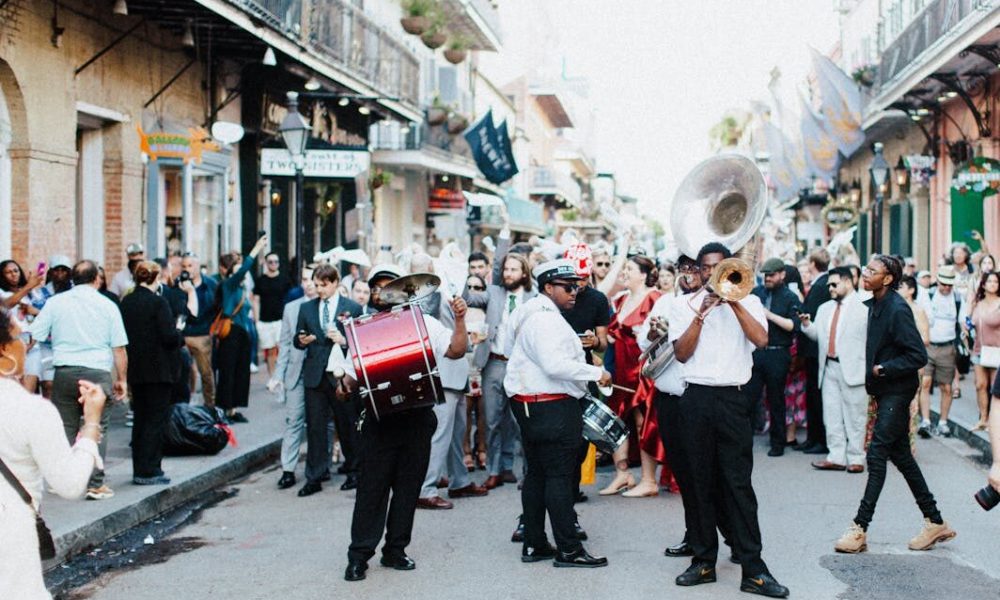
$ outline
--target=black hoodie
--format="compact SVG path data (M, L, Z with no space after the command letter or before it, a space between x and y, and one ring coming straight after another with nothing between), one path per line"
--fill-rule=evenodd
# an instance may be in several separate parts
M873 298L864 302L869 308L866 350L866 389L872 396L901 395L914 396L919 386L918 371L928 363L927 353L910 308L904 299L896 291L889 291L880 302ZM871 372L875 364L883 366L882 375L877 377Z

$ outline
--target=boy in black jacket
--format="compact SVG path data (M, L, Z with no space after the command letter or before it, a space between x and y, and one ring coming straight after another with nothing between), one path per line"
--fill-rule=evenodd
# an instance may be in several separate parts
M956 534L943 520L924 478L911 452L909 442L909 407L919 386L918 370L927 363L927 354L910 308L896 290L902 277L902 262L894 257L875 254L863 272L863 286L875 296L866 302L869 312L866 352L866 388L877 404L876 422L867 458L869 473L866 489L853 523L835 545L837 552L856 553L867 550L866 532L885 481L887 460L891 460L904 476L924 517L924 524L920 533L909 542L910 550L929 550L937 543L952 539Z

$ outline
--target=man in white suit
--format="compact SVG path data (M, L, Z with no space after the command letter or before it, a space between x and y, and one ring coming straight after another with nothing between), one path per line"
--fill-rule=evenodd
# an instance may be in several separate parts
M830 271L827 280L832 299L819 306L815 324L811 322L807 313L801 315L803 333L819 343L819 379L823 400L823 416L829 452L825 460L813 462L812 466L818 470L841 471L852 473L863 473L865 460L864 441L867 418L868 396L864 386L866 373L865 360L868 310L856 292L849 267L840 267Z

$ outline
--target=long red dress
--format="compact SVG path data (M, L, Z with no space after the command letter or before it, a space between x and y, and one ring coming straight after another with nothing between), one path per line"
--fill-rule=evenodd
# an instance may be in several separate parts
M652 405L656 390L650 380L640 375L639 358L641 354L633 329L644 323L657 299L662 295L659 291L654 290L649 292L640 304L627 315L622 315L621 310L625 303L627 295L620 296L614 300L615 315L609 326L608 334L614 338L615 364L613 383L637 391L633 394L615 388L607 404L631 427L634 422L631 417L631 412L636 409L642 410L645 419L642 432L634 432L639 447L654 457L656 461L666 466L666 455L659 435L655 409ZM634 443L629 447L636 448Z

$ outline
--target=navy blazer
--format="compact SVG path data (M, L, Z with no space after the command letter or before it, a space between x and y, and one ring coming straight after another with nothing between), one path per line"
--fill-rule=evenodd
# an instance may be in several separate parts
M293 339L293 345L297 348L306 352L302 366L303 385L307 388L318 388L322 382L333 344L321 326L319 308L321 299L317 297L304 303L300 306L297 323ZM351 299L341 296L338 301L335 318L338 329L342 335L346 335L343 323L340 317L358 317L362 315L362 307ZM298 337L299 331L306 331L317 338L314 342L306 346L300 344Z

